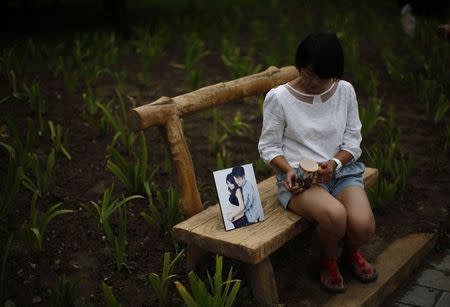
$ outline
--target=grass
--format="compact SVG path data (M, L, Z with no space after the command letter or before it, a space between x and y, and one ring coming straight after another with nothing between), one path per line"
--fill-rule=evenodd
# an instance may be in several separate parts
M223 262L222 256L216 256L215 274L212 278L208 271L208 284L203 281L192 271L188 273L188 279L191 289L190 293L183 284L178 281L175 282L176 287L185 304L189 307L199 306L200 307L232 307L240 288L241 281L233 278L233 272L231 267L224 281L222 274Z
M202 76L200 70L201 62L204 57L210 53L205 47L205 43L199 38L197 34L193 33L184 38L185 51L184 60L184 64L186 72L187 80L190 89L193 90L198 89L201 85Z
M73 159L68 151L67 146L67 142L68 137L67 130L64 131L61 125L58 124L55 126L52 121L48 121L48 123L50 134L50 138L52 142L56 154L61 153L69 160Z
M144 133L140 133L139 144L138 150L134 154L134 159L131 159L123 155L117 150L110 146L108 150L110 157L107 162L107 169L113 173L119 181L123 183L130 193L133 193L141 195L145 195L146 191L146 186L151 187L151 180L158 169L155 167L150 173L148 163L148 149Z
M50 295L49 299L50 303L50 306L55 307L74 307L79 306L79 291L81 280L72 279L63 275L58 278L57 282L55 287L50 290Z
M144 197L138 195L134 195L120 199L112 200L112 196L114 187L113 185L110 189L106 189L100 202L91 201L89 205L81 204L89 215L98 220L98 224L103 231L111 247L113 257L116 263L116 268L119 273L123 266L127 267L127 257L125 249L127 244L126 234L127 216L126 204L135 199L139 199ZM115 233L111 224L111 219L114 215L118 216L118 225L117 234Z
M48 226L50 222L60 215L68 214L73 212L72 210L64 209L60 209L63 203L59 203L51 206L45 212L40 212L37 206L38 193L34 193L31 202L31 206L30 210L29 217L26 222L22 225L21 232L22 238L27 248L34 252L36 251L39 252L43 250L43 244Z
M118 145L119 142L123 149L127 153L131 153L136 138L136 134L128 128L127 121L128 115L127 110L123 96L116 88L115 91L119 103L119 107L117 112L112 110L108 105L105 105L98 102L96 104L102 113L104 122L114 129L115 131L111 146L114 147Z
M56 151L52 148L48 156L44 168L42 165L41 160L36 153L31 153L29 160L29 171L31 172L31 176L27 175L24 176L23 185L32 192L37 194L41 198L48 194L52 191L54 184L54 171L56 160Z
M148 277L151 286L158 300L158 306L161 307L167 306L168 288L170 284L177 276L173 272L176 266L181 259L184 254L184 249L176 255L174 259L171 259L171 255L170 252L165 252L163 260L163 269L161 275L154 273L149 273Z
M149 213L141 212L141 216L146 220L149 225L159 230L160 234L166 235L171 233L173 227L177 224L182 221L182 215L180 211L180 201L178 193L176 189L172 187L169 187L166 192L166 197L158 190L155 195L157 204L155 205L153 201L153 196L151 190L147 187L147 197L149 201Z

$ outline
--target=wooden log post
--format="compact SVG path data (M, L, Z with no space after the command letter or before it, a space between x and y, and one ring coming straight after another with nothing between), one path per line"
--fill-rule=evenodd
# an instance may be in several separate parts
M247 274L250 281L253 294L259 305L260 306L272 306L279 302L277 285L274 274L273 268L269 256L261 262L257 264L247 264Z
M177 114L172 114L167 120L164 126L165 136L166 136L170 151L176 168L177 178L181 191L181 201L183 214L186 219L200 212L203 208L201 198L199 193L192 159L182 128L181 121ZM203 259L206 254L206 251L194 245L191 244L187 246L186 261L186 270L189 271L193 269Z
M266 70L259 73L234 80L220 83L202 88L192 92L174 97L175 98L162 97L152 103L145 104L134 109L130 110L128 124L134 130L143 130L150 127L158 125L164 125L169 117L175 112L180 118L226 103L247 97L262 94L268 91L275 86L292 80L298 76L298 72L296 68L292 66L280 68L272 66Z

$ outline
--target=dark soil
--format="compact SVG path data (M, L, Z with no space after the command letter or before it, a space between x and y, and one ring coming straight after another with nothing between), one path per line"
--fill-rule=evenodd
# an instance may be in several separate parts
M111 143L112 135L101 136L97 128L82 118L83 104L81 97L84 88L80 86L74 95L66 95L62 80L56 80L44 71L38 74L49 106L47 117L69 129L68 149L73 158L70 162L61 156L56 167L54 192L40 203L44 208L62 200L65 207L76 211L72 214L61 216L49 225L42 254L30 254L21 244L19 238L15 235L7 266L7 296L18 306L29 306L33 298L40 297L43 305L47 305L50 289L56 285L57 277L63 275L80 279L80 300L87 306L103 305L103 297L100 287L102 280L109 285L123 306L156 306L156 299L147 277L150 272L161 273L163 253L174 250L174 244L169 235L163 235L151 228L139 213L148 210L145 201L136 201L130 204L127 230L128 244L127 249L129 268L117 274L114 262L95 220L82 211L80 204L99 199L105 189L115 182L115 196L128 193L106 168L106 147ZM376 63L381 78L379 92L396 109L396 121L402 133L401 144L405 151L414 154L413 167L406 192L400 195L382 209L376 209L377 232L368 249L369 258L375 257L388 243L409 233L420 232L433 232L438 229L439 221L448 205L449 178L445 168L436 169L430 158L430 147L441 139L443 130L425 119L423 106L409 88L393 84L381 64ZM281 302L294 306L307 305L310 298L317 295L326 299L319 288L315 268L316 248L312 234L308 233L292 240L272 256ZM209 152L207 138L211 125L210 115L205 112L186 118L183 124L195 167L203 202L209 204L216 202L212 173L215 168L215 156ZM138 86L133 76L126 82L127 95L135 97L139 104L148 103L163 95L172 97L187 91L184 71L167 63L181 63L182 53L176 49L169 49L152 73L153 81L145 88ZM251 128L248 134L232 140L233 165L255 162L258 158L257 143L261 127L261 116L258 103L261 97L227 104L218 108L222 117L230 120L237 110L241 110ZM10 101L0 105L0 127L6 119L14 120L24 133L24 118L33 115L25 101ZM163 140L156 127L146 131L151 166L162 166L167 154ZM204 72L209 84L230 79L217 51L213 51L204 60ZM5 226L10 231L18 230L26 217L31 196L26 190L20 196ZM153 180L155 188L164 188L176 180L175 173L160 168ZM248 284L245 280L238 298L240 307L254 304ZM119 66L128 70L131 76L140 68L134 57L121 60ZM169 292L169 306L181 305L181 300L173 286ZM114 83L106 79L98 82L97 87L104 89L112 97ZM40 137L38 146L41 156L49 152L48 138ZM6 174L7 158L3 150L0 154L0 179ZM0 82L0 98L10 94L8 81L3 78ZM226 268L232 265L238 272L237 277L244 278L243 267L238 263L227 261ZM366 146L379 142L378 137L370 136L363 141ZM270 171L257 172L257 180L260 181L271 175ZM182 282L187 283L181 264L176 270ZM2 247L7 238L3 233L0 239ZM31 73L24 76L31 80L35 74ZM360 103L364 103L365 97L359 96ZM366 156L366 164L370 167L370 161ZM367 53L368 60L374 55Z

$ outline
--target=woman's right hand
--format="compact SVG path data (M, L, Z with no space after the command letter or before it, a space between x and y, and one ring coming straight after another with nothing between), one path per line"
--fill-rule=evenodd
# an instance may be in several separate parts
M299 185L296 179L297 177L296 172L293 168L286 173L286 177L284 182L284 186L285 186L287 190L295 194L302 192L303 192L304 189Z

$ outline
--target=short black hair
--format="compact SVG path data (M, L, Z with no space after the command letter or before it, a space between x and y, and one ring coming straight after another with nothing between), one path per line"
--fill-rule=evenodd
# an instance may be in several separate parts
M232 175L235 177L243 177L245 174L244 168L241 166L237 166L239 167L234 167L232 170Z
M231 174L233 173L229 173L226 177L226 182L232 183L232 184L236 185L236 183L233 175Z
M342 46L335 33L315 33L309 35L301 41L297 48L295 61L297 69L306 68L310 68L319 77L323 79L332 78L337 78L342 79L344 74L344 55Z

